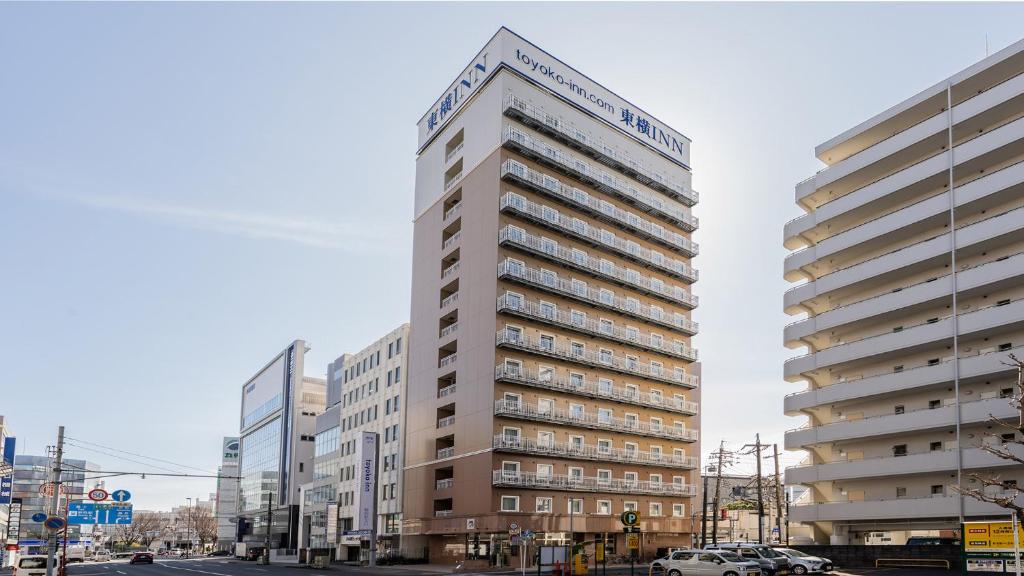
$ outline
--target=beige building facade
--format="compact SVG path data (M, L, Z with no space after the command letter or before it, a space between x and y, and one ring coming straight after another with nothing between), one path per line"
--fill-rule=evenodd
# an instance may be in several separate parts
M606 541L617 554L626 552L619 515L627 509L641 512L645 554L690 543L699 453L699 367L691 339L698 330L689 313L698 303L691 290L698 274L690 262L698 250L690 235L698 225L690 210L698 199L690 184L688 139L503 27L421 120L417 172L406 447L403 547L409 555L428 555L432 562L518 563L519 548L509 538L510 525L536 533L537 542L556 543Z
M807 390L785 397L785 412L807 417L807 425L786 434L786 448L807 450L805 464L786 470L786 482L810 487L808 498L791 508L790 520L811 524L819 541L841 544L863 542L867 533L952 529L962 520L1005 515L999 507L961 496L957 489L981 486L970 474L1000 475L1005 485L985 488L990 495L1012 494L1024 471L980 449L985 444L1002 445L1015 438L1012 430L1002 429L989 418L1015 418L1016 370L1005 363L1024 346L1024 54L1021 40L817 147L816 155L827 167L795 187L797 204L807 213L785 225L785 278L799 284L784 294L785 311L801 317L785 328L785 345L808 352L785 362L784 375L789 382L807 382Z

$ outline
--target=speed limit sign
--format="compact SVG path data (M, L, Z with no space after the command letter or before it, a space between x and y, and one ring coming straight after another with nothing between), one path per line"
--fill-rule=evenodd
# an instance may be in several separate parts
M96 488L89 491L88 496L89 499L95 501L103 501L107 499L109 495L107 491L101 488Z

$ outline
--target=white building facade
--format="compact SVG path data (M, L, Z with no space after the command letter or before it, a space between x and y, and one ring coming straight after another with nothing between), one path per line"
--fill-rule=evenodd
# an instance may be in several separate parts
M222 463L218 468L218 475L215 500L215 517L217 521L217 537L216 546L217 550L233 551L232 545L235 541L237 536L237 519L239 483L238 475L239 449L240 439L236 436L223 438L221 442Z
M791 520L812 524L818 542L861 543L869 531L953 530L961 520L1005 516L1003 509L961 495L957 490L981 487L971 474L999 475L1005 485L985 488L990 495L1002 494L1024 479L1024 470L981 450L983 444L1001 445L1018 438L989 419L1018 417L1014 406L1016 368L1005 364L1024 347L1024 115L1024 43L1018 42L818 146L814 152L826 167L796 187L796 202L806 213L785 225L784 245L793 251L785 260L785 279L801 283L784 293L785 312L801 317L784 329L785 345L808 352L784 363L786 381L807 383L807 390L785 397L786 414L807 416L807 425L786 434L786 448L807 450L806 463L786 471L786 482L809 486L808 498L791 508Z

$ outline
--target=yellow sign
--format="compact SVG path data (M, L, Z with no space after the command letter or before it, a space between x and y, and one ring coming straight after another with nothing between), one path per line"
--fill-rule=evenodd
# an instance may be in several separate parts
M634 534L630 533L632 534L627 534L627 547L632 550L637 550L639 547L639 534Z
M1011 522L971 522L964 524L964 532L963 536L965 552L973 552L1014 551L1014 536ZM1019 544L1024 548L1024 530L1018 525L1018 534Z
M603 543L595 543L595 560L598 562L603 562L605 559L605 551Z
M573 572L575 576L583 576L587 574L587 570L586 566L583 562L583 554L576 554L574 557L574 570Z

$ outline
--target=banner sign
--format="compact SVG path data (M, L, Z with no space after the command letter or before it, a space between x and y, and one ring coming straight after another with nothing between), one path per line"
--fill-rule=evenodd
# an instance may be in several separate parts
M8 437L4 439L3 450L3 468L9 467L13 468L15 457L15 447L16 439L13 437ZM0 477L0 504L10 504L13 490L13 475Z
M17 544L20 531L20 525L22 509L22 500L19 498L13 498L10 503L9 510L8 529L6 539L8 544Z
M363 432L360 443L358 471L359 477L359 487L358 494L359 500L357 530L371 530L375 528L376 520L376 505L378 434L373 432Z

